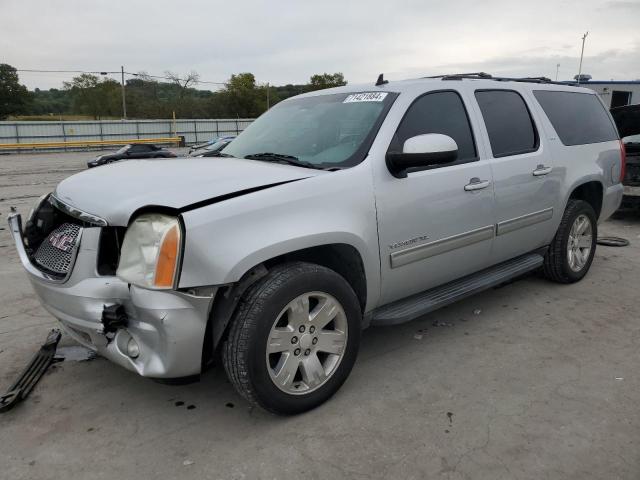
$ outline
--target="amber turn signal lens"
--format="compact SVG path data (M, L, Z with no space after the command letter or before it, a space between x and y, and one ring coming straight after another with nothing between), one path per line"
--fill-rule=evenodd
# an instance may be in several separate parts
M174 284L179 252L180 238L180 230L178 225L173 225L166 233L162 241L158 257L154 282L154 286L158 288L172 288Z

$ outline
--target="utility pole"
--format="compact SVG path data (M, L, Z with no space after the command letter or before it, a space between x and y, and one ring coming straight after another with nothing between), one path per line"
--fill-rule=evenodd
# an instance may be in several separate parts
M270 95L269 88L269 84L267 81L266 85L267 103L267 111L270 107Z
M125 120L127 119L126 104L125 89L124 72L124 68L125 67L121 66L121 85L122 101L123 119Z
M581 84L580 83L581 77L582 64L583 60L584 48L586 37L587 37L589 32L587 31L582 37L582 46L580 59L579 66L579 70L577 78L577 85Z
M558 77L560 64L558 63L556 66L556 74L555 79L556 83L558 81Z

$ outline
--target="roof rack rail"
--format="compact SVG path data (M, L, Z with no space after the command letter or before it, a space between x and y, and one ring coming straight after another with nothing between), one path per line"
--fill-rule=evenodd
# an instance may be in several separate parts
M557 83L546 77L540 76L542 77L523 77L519 78L501 77L495 77L494 80L501 81L513 81L517 82L540 83Z
M425 78L441 78L445 80L468 78L473 78L490 79L494 78L491 75L484 72L475 72L471 73L449 74L424 77Z
M496 77L484 72L476 72L472 73L450 74L425 77L423 78L440 78L444 81L445 80L479 79L485 79L497 81L510 81L519 82L536 83L565 84L561 82L555 82L548 78L543 76L537 77L524 77L520 78L510 77Z

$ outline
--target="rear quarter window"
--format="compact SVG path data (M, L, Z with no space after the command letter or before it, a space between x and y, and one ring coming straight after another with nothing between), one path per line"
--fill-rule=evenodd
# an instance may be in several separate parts
M533 92L535 96L551 123L563 144L569 146L604 142L618 139L617 133L604 107L595 94L572 92L538 90Z

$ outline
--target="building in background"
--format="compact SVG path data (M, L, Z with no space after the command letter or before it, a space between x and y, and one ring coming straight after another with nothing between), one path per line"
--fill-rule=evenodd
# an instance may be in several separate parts
M607 106L611 108L632 104L640 104L640 80L618 81L606 81L592 80L590 75L582 74L580 78L580 86L592 89L597 92ZM574 85L577 82L565 82Z

